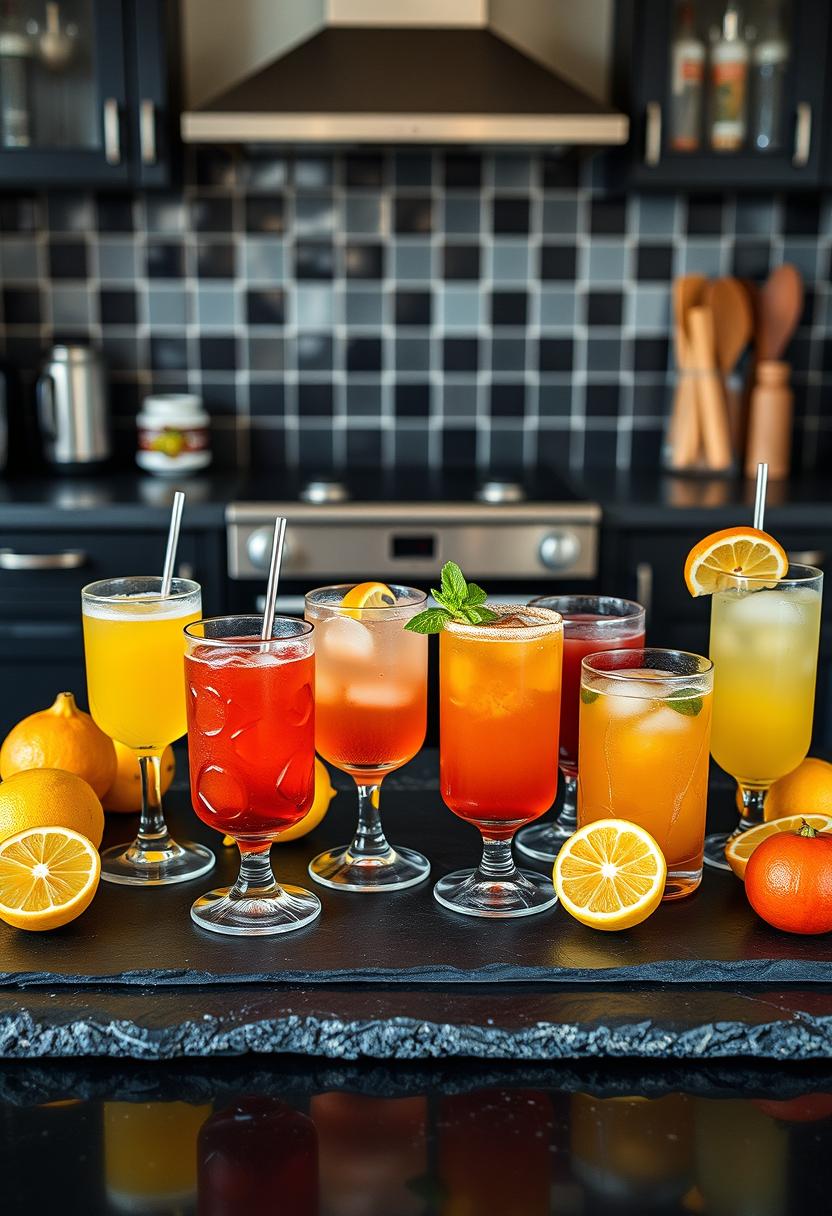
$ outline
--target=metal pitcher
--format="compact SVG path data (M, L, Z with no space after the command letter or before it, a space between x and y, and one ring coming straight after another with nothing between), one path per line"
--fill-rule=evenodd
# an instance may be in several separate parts
M53 347L36 384L38 416L46 460L57 466L89 465L106 461L111 453L110 431L105 369L99 353L90 347L60 344Z

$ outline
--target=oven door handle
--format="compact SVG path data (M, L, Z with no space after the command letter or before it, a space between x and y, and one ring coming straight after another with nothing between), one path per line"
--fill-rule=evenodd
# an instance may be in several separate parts
M275 606L276 614L304 617L305 599L303 595L278 595ZM262 614L265 608L265 595L261 595L256 598L255 605L256 611Z

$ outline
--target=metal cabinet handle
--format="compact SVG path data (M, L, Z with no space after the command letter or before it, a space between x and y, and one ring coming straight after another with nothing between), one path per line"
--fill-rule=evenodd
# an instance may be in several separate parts
M822 567L827 555L822 550L816 549L809 549L811 550L793 551L788 551L787 556L790 564L810 566L818 568Z
M119 105L115 98L109 98L104 101L103 112L103 126L105 158L108 164L117 165L121 163L121 143Z
M646 111L645 162L648 166L655 166L659 164L661 157L662 119L662 112L660 103L656 101L647 102Z
M303 595L290 595L282 596L278 595L276 602L276 611L280 614L303 617L305 608L305 600ZM261 613L265 610L265 595L256 597L255 606L256 612Z
M144 100L140 103L139 118L140 151L142 164L153 165L157 160L156 132L156 115L154 102L150 100Z
M84 551L76 550L71 550L50 554L35 554L19 553L9 549L0 549L0 569L10 571L68 570L81 568L87 561L87 555Z
M812 128L812 106L806 102L800 102L797 106L794 149L792 161L794 167L801 168L807 165L810 153Z
M647 562L639 562L636 568L636 600L645 608L645 615L648 621L651 615L652 605L654 573L652 564Z

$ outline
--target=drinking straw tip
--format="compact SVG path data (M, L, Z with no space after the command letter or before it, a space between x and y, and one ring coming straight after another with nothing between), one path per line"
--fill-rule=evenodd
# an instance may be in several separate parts
M177 548L185 500L185 493L177 490L174 494L167 545L162 577L161 596L164 598L170 595Z
M280 571L286 526L287 522L285 517L276 516L275 520L273 540L264 609L261 639L266 640L271 638L273 628Z

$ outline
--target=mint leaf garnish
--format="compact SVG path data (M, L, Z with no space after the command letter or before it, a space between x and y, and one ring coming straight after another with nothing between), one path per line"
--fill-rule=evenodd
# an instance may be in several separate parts
M686 688L682 687L674 690L663 700L675 711L686 716L698 716L703 706L703 698L700 694L698 689L690 687Z
M457 564L450 561L443 566L441 577L441 590L431 589L431 594L439 607L426 609L407 622L405 629L423 634L439 633L448 621L474 625L488 623L498 619L498 614L484 606L488 594L476 584L469 584Z
M589 705L598 699L600 694L596 691L582 685L580 692L580 698L583 703Z

